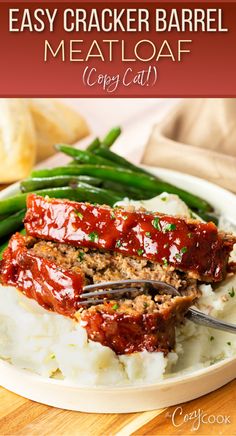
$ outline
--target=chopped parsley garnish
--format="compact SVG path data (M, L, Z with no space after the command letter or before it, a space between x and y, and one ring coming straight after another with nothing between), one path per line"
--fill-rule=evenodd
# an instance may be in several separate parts
M116 243L116 247L118 248L122 246L122 241L121 240L117 240Z
M231 342L227 342L227 345L231 346Z
M110 216L113 221L115 219L115 215L114 212L111 212Z
M145 232L145 235L149 237L151 236L151 233L149 232Z
M143 253L145 251L142 249L139 249L138 248L137 253L140 257Z
M119 308L119 304L117 303L115 303L112 307L113 310L117 310Z
M235 291L233 287L232 287L230 291L228 293L231 298L233 298L235 295Z
M153 227L158 230L161 231L160 222L159 217L155 217L152 222Z
M180 252L184 254L185 253L187 252L187 247L182 247L180 251Z
M161 197L161 199L163 202L167 201L167 197Z
M88 239L89 237L90 241L94 242L98 242L98 240L99 238L97 233L95 232L91 232L93 233L88 234Z
M182 255L180 253L176 253L174 257L175 257L176 260L180 260L181 262L182 258Z
M188 238L192 238L193 236L193 234L191 233L189 233L187 234Z
M56 358L55 354L51 354L50 359L55 359Z
M125 214L123 217L124 220L127 220L128 218L127 214L126 216Z
M164 266L168 266L168 262L166 258L162 258Z
M148 306L148 303L146 302L143 303L143 307L145 310Z
M214 336L210 336L210 341L213 341L215 339Z
M172 223L168 224L164 227L164 232L174 231L176 229L176 225L174 224L170 224Z
M78 256L81 262L83 260L85 253L81 251L79 251Z
M83 214L79 212L75 211L75 213L82 221L83 219Z

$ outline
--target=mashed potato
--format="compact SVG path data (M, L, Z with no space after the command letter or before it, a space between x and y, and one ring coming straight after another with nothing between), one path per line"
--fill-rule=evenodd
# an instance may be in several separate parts
M215 330L194 324L188 319L184 325L177 329L177 337L176 350L165 357L162 352L149 353L145 351L128 355L117 356L111 349L93 341L88 340L86 330L75 321L57 314L46 311L33 300L28 299L14 288L0 286L0 356L20 368L26 369L47 377L59 377L77 384L90 386L103 385L151 384L180 373L186 373L213 364L222 359L236 355L236 335ZM210 315L234 323L236 322L236 276L226 279L213 293L211 285L201 285L202 296L199 301L199 308ZM151 200L140 202L125 201L121 204L132 204L165 213L189 216L188 208L177 196L164 193Z
M168 358L164 358L163 353L149 353L145 351L131 355L118 356L109 348L87 339L87 333L79 324L70 319L57 314L46 311L33 300L28 299L13 287L6 287L0 286L0 356L10 361L18 367L32 371L44 376L61 375L66 379L82 385L108 385L133 383L137 382L148 383L155 382L161 379L168 363ZM174 362L175 353L170 353Z

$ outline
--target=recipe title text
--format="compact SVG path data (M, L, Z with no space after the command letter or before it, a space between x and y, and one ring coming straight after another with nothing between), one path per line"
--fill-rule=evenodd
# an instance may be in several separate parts
M51 39L47 36L44 40L41 54L44 62L55 60L59 60L63 62L88 62L96 59L102 62L111 62L117 57L123 62L132 62L136 61L147 62L157 62L163 58L175 62L180 62L191 53L193 38L189 38L189 33L203 32L220 33L229 31L224 20L224 11L220 8L184 8L178 9L156 8L154 14L147 8L67 8L63 10L63 14L58 14L58 9L44 8L9 8L9 33L41 33L45 31L49 34L55 32L56 36ZM125 33L135 34L135 38L128 42L124 37ZM176 34L175 40L169 41L168 36L171 32ZM101 34L108 35L105 38L101 39ZM86 34L89 34L89 40L86 40ZM147 37L151 31L152 38ZM73 37L68 39L68 33ZM187 31L188 37L184 37ZM64 31L66 36L61 35Z

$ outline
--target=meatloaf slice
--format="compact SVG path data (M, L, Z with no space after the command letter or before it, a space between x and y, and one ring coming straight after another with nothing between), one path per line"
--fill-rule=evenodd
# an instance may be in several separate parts
M35 300L46 309L68 316L73 316L79 307L79 296L82 291L84 283L84 277L83 273L79 271L75 272L71 269L66 268L61 265L35 253L34 248L35 240L30 237L25 237L17 232L11 239L7 248L3 254L3 259L0 263L0 282L4 285L9 285L14 286L26 296Z
M78 249L65 245L42 241L38 241L31 237L25 237L17 233L11 239L0 264L0 280L3 285L12 285L28 297L34 299L44 308L81 321L82 325L87 331L89 338L110 347L118 354L130 353L143 350L169 352L175 345L175 326L184 320L184 315L195 298L195 294L173 297L166 295L157 295L153 297L145 294L136 296L132 299L109 300L109 298L102 304L86 308L81 303L80 295L86 282L92 284L95 280L92 272L97 270L98 277L102 280L103 272L108 268L110 274L114 273L116 262L112 257L112 253L106 253ZM147 274L152 274L153 278L160 279L160 274L170 282L173 273L176 287L183 288L187 293L187 282L170 270L155 272L155 264L143 264L141 260L137 263L130 258L131 265L130 276L141 278L143 271L147 270ZM118 277L123 277L124 272L122 263L117 271Z
M120 208L111 208L107 206L101 206L64 200L45 198L33 194L28 196L25 223L27 233L34 237L72 245L76 247L84 247L115 252L120 254L148 260L163 265L169 265L180 271L187 273L189 277L209 282L219 282L225 277L230 253L236 238L227 236L220 233L214 223L204 223L192 220L186 220L180 217L170 216L141 210L137 211L131 211Z
M192 299L190 296L178 297L172 297L168 295L156 296L153 301L150 296L145 295L141 295L131 300L110 301L104 304L90 307L89 309L77 313L77 317L82 320L82 325L86 328L88 336L93 341L98 342L111 348L117 354L129 354L135 352L146 350L149 352L161 351L166 354L175 348L175 327L182 321L187 310L192 303Z

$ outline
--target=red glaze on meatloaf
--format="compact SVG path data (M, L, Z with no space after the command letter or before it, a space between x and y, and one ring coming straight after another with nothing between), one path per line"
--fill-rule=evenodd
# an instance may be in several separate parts
M150 296L141 295L132 300L110 301L104 304L92 307L77 314L82 320L82 324L87 331L88 337L92 340L100 343L111 348L117 354L128 354L147 350L148 352L161 351L166 354L174 348L175 344L175 327L183 322L184 316L188 308L192 305L193 299L191 296L183 296L171 297L167 295L156 296L156 301L151 300Z
M77 247L85 247L101 249L118 252L125 256L134 256L147 259L166 265L170 265L177 269L188 273L191 277L210 282L219 282L225 277L229 255L235 241L234 238L228 238L219 233L214 223L204 223L166 215L141 211L130 211L119 208L112 209L106 206L100 206L64 200L45 198L31 194L27 200L27 212L25 220L25 227L29 235L46 240L67 243Z
M26 296L35 300L46 309L68 316L73 316L76 311L79 307L79 295L82 291L84 280L83 274L76 273L38 255L29 247L32 243L32 238L27 238L16 232L11 239L8 246L3 255L3 259L0 264L0 280L3 285L10 285L14 286Z

